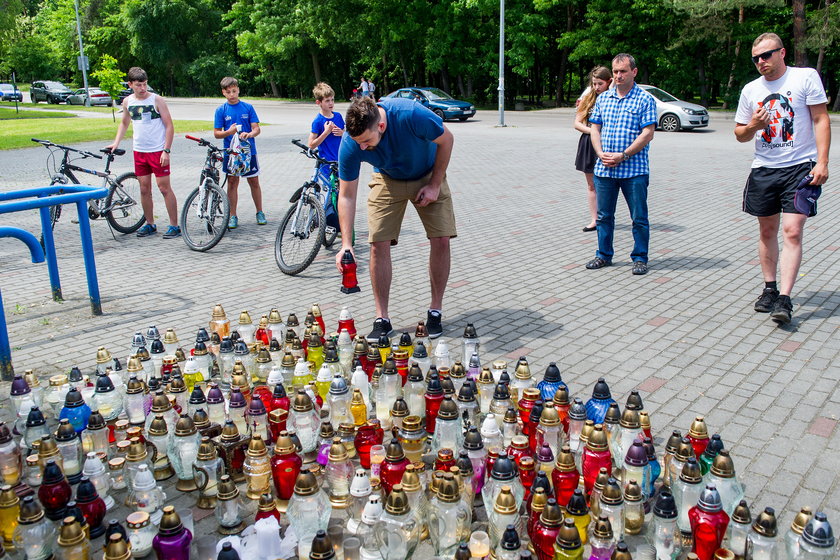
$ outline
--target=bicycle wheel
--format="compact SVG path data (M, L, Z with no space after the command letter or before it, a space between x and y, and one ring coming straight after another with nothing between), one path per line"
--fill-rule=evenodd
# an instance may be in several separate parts
M284 274L293 275L298 274L307 268L315 258L324 239L325 221L324 210L318 199L309 195L305 195L299 204L293 205L286 214L277 231L275 243L275 256L278 266Z
M104 206L109 209L104 215L112 228L123 234L129 234L138 230L145 223L145 218L140 200L140 183L134 172L128 172L117 177L111 185Z
M180 218L183 239L189 248L196 251L206 251L217 245L227 231L227 226L230 215L230 207L227 195L217 186L215 182L208 178L203 185L195 189L187 198L184 204Z

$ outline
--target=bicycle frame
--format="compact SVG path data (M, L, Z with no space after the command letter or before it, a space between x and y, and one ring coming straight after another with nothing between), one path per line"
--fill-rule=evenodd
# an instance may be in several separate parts
M55 148L61 149L64 153L62 160L52 180L59 176L69 179L71 183L82 184L73 172L75 171L99 177L103 179L102 188L110 188L112 181L112 175L110 171L110 167L115 157L113 154L106 154L106 165L104 171L100 171L84 168L74 164L69 161L70 152L72 149L52 144ZM105 198L97 199L88 199L88 205L96 219L106 213L108 209L103 207ZM101 157L94 154L93 157Z

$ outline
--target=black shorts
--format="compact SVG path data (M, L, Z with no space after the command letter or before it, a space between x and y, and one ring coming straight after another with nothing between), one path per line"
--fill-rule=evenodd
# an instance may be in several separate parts
M763 167L753 168L747 180L743 194L742 210L751 215L759 217L765 217L772 216L781 212L788 213L799 213L794 206L794 196L798 186L802 179L809 174L814 165L813 161L783 168L769 168Z

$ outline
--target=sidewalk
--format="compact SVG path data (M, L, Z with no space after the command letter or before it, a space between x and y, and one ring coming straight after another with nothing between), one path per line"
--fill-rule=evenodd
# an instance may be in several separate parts
M840 335L840 234L836 225L840 202L828 192L820 199L820 214L806 225L804 261L794 295L794 322L783 329L751 308L763 285L757 260L757 224L739 210L741 193L751 160L752 146L736 143L727 116L713 115L712 129L686 133L657 133L651 149L652 172L649 202L652 227L650 273L640 278L630 275L632 238L625 203L618 202L615 266L594 272L583 267L595 252L596 234L579 231L587 222L584 176L572 168L577 140L570 110L558 110L505 114L509 128L496 128L497 114L481 113L475 121L447 123L457 139L448 175L456 207L459 235L452 243L453 263L444 309L445 337L456 351L466 322L473 322L482 338L482 361L527 359L538 377L551 360L558 363L572 395L587 400L598 377L604 376L622 407L631 389L640 389L659 449L674 428L686 433L695 415L704 414L710 431L720 433L733 457L754 516L766 506L775 507L782 532L802 505L825 511L836 527L840 520L840 429ZM340 307L349 305L360 331L368 332L374 318L367 264L365 206L358 206L360 295L341 295L333 251L324 250L300 277L283 276L273 260L274 236L291 194L310 174L310 163L288 141L306 137L313 110L276 106L260 112L261 119L275 124L264 127L258 142L268 226L257 227L247 189L240 189L240 225L207 254L190 252L180 239L112 237L104 220L92 224L104 316L90 317L77 231L67 211L55 230L65 303L51 302L46 266L30 264L23 245L0 239L0 276L16 370L34 369L45 376L77 366L91 373L99 345L124 359L133 333L155 323L161 331L174 327L183 345L189 345L198 327L207 325L214 304L222 303L232 321L246 308L255 321L272 307L303 318L312 303L319 302L329 328L335 328ZM391 316L397 331L412 330L428 306L427 241L415 213L410 209L394 257ZM48 183L43 148L0 152L0 190ZM181 137L173 145L173 186L181 202L195 185L205 152ZM37 215L13 214L10 225L37 229ZM165 225L162 198L155 196L159 223ZM838 177L840 167L833 161L830 172ZM126 158L116 168L129 170Z

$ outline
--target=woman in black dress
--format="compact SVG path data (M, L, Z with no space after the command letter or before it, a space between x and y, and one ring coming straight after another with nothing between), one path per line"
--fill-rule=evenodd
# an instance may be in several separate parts
M596 155L590 140L590 132L589 117L594 106L597 96L607 90L612 82L610 70L600 66L593 69L590 74L589 86L581 97L578 107L574 125L575 129L581 132L575 162L576 169L584 173L588 187L588 204L591 216L591 221L582 231L587 232L596 230L597 210L597 202L594 184L594 167L596 160Z

